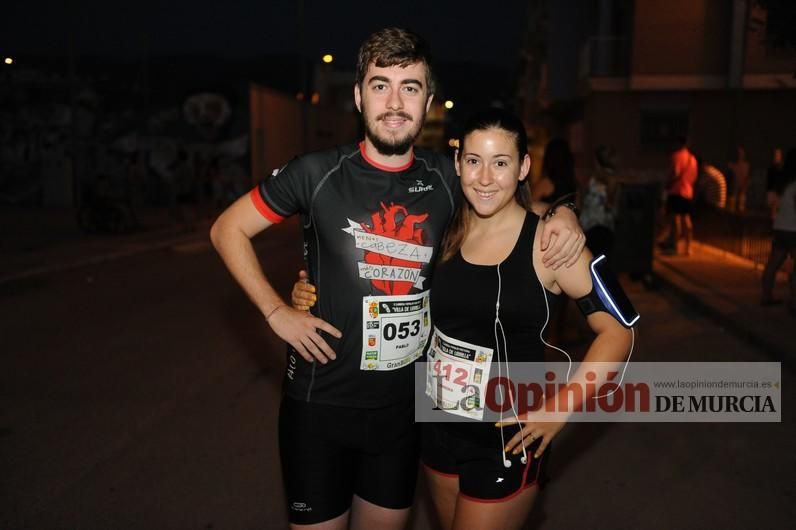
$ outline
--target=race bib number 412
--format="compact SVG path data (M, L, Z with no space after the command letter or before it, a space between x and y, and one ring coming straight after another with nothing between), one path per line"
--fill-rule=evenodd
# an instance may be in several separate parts
M386 371L393 370L406 366L421 356L430 332L429 290L412 295L390 296L368 296L363 298L363 346L360 369L365 370L379 370Z
M493 349L473 344L450 337L435 328L428 353L426 381L426 394L433 400L437 407L449 413L477 420L482 420L484 412L482 397L486 395L485 391L490 372Z

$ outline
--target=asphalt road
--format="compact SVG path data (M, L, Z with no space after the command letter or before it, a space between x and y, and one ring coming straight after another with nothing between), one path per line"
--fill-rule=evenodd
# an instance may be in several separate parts
M207 242L199 242L4 285L0 291L0 336L3 342L0 375L0 529L254 529L286 527L275 431L284 349L226 272ZM784 528L795 519L796 472L793 374L783 371L783 423L773 424L571 424L557 438L550 471L553 478L534 510L529 527L547 529ZM634 360L764 361L769 359L670 296L628 283L629 291L642 318ZM286 293L301 262L297 225L291 224L275 228L256 244L267 272ZM421 484L413 528L433 528ZM573 326L566 340L577 348L580 332Z

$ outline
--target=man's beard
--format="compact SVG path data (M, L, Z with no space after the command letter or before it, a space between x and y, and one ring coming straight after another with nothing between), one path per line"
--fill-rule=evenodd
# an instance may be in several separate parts
M369 116L363 112L363 119L365 127L365 133L379 154L386 156L402 155L406 154L413 145L420 133L425 117L425 108L418 121L419 125L415 131L409 131L404 138L397 139L393 136L388 139L379 137L375 130L371 128ZM409 114L399 111L395 112L387 112L376 117L376 122L391 116L398 116L405 119L413 125L415 121Z

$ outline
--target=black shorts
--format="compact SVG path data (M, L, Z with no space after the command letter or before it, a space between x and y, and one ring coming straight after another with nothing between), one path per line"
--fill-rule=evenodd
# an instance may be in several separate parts
M505 502L533 485L543 486L547 479L546 469L551 447L549 445L539 459L532 457L542 440L537 440L530 446L525 447L528 457L526 465L521 462L522 454L505 456L513 463L508 469L503 465L502 448L499 436L485 444L482 440L475 441L461 437L433 423L425 423L422 429L422 460L425 466L433 472L447 476L458 477L460 494L464 497L477 502ZM507 443L518 430L514 428L504 428L504 437Z
M666 209L667 213L674 214L693 214L693 200L684 198L684 197L677 195L668 195L667 198Z
M330 520L346 512L350 507L354 493L368 502L387 508L402 509L410 507L413 500L417 476L419 450L418 429L414 422L414 410L411 402L379 409L359 409L304 402L285 396L280 407L279 426L280 455L289 513L289 521L294 524L311 524Z

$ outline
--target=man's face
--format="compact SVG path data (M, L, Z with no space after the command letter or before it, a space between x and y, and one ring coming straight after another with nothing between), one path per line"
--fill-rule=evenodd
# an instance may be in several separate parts
M362 114L367 138L380 154L387 156L405 154L411 147L419 134L432 99L428 94L428 88L426 82L426 67L424 63L416 63L406 66L377 67L370 63L361 87L355 84L354 94L357 107Z

